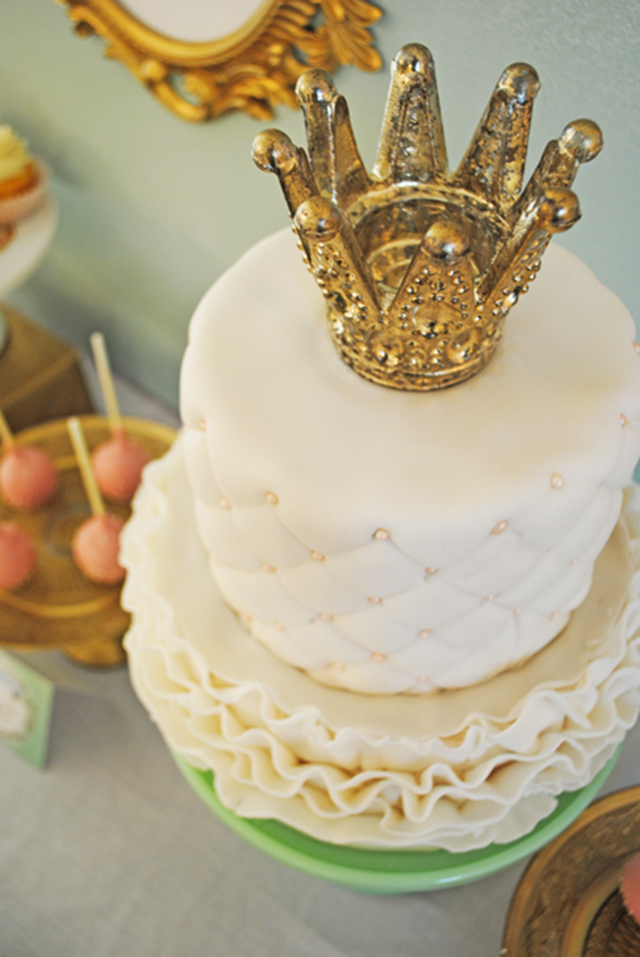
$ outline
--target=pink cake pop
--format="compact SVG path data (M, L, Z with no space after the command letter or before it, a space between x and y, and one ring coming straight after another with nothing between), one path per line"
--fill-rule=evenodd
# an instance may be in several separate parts
M119 562L119 540L124 521L118 517L107 513L92 469L89 455L78 418L70 418L67 423L69 432L93 515L81 524L75 533L72 542L72 553L80 571L91 581L97 584L115 585L124 579L125 571Z
M0 588L11 590L21 587L31 576L34 570L36 562L36 551L31 541L24 531L12 522L0 522Z
M72 552L77 565L86 578L95 583L111 585L116 584L123 580L125 572L119 562L120 533L125 523L120 517L109 514L102 515L94 515L81 524L75 533L72 542Z
M58 477L56 467L51 457L43 449L33 446L17 447L5 418L0 411L0 430L5 448L5 453L0 464L0 494L7 505L12 508L27 511L35 509L51 500L58 488Z
M640 853L636 853L630 860L625 867L621 887L621 891L625 906L628 911L638 924L640 924Z
M123 429L113 429L111 439L99 445L92 454L92 465L100 489L107 499L118 502L127 502L131 500L140 483L142 470L151 458L139 445L128 438Z
M90 337L98 376L103 396L112 437L97 447L92 454L93 470L99 487L104 496L111 501L122 502L130 501L140 483L142 470L151 458L140 446L126 435L123 427L103 336L99 333L95 333Z

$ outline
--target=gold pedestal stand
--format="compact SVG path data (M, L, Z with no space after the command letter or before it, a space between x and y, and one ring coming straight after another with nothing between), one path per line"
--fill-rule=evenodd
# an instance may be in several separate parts
M593 804L564 832L534 858L522 878L514 896L505 929L502 957L637 957L640 953L640 927L626 911L619 888L625 864L640 848L640 786L609 795Z
M39 445L52 455L59 471L59 488L53 502L48 506L29 513L13 511L0 503L0 520L11 520L20 526L36 542L38 557L35 574L20 590L12 592L0 590L0 644L22 651L57 647L74 660L87 665L100 667L116 665L124 661L122 638L129 624L129 616L120 606L120 587L94 585L78 571L71 553L71 540L79 524L91 514L66 428L66 420L55 420L26 430L15 436L17 445ZM169 449L175 437L174 430L162 424L140 419L124 418L126 433L156 459ZM83 416L81 420L89 450L110 437L106 418L99 416ZM129 506L109 506L109 510L125 518L129 515Z

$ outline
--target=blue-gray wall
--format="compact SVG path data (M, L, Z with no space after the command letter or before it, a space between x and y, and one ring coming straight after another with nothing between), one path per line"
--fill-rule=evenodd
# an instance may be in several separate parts
M0 0L0 122L10 122L54 168L54 189L62 217L55 240L41 267L9 300L78 346L86 346L91 330L104 331L116 369L153 392L175 403L179 366L191 312L209 285L247 246L288 222L276 180L257 171L250 160L251 139L265 124L238 113L204 125L190 125L169 113L142 88L121 64L104 59L102 40L77 38L63 8L50 0ZM602 125L606 147L598 160L580 170L576 186L584 218L562 241L584 259L640 320L640 209L638 175L640 149L640 1L631 0L385 0L383 18L373 30L386 64L376 76L343 67L336 80L348 99L363 157L372 164L388 82L388 62L403 42L423 41L435 55L450 160L457 163L503 67L516 60L531 62L539 72L544 87L536 102L529 168L533 166L546 142L574 118L588 116ZM273 123L303 143L301 115L282 108Z

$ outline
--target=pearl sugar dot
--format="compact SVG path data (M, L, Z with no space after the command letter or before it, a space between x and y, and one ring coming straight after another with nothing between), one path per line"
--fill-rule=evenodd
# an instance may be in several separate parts
M563 476L558 473L552 475L550 482L552 489L561 489L564 485L564 480Z
M390 533L386 529L382 528L378 528L373 535L374 539L382 541L390 539Z
M267 492L265 495L265 499L268 504L273 505L277 505L279 500L277 495L272 492Z

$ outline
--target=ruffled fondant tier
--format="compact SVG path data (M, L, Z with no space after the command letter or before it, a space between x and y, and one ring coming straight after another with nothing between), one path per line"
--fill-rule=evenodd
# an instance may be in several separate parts
M592 590L559 638L524 665L477 686L420 698L409 695L359 695L325 687L275 658L252 638L215 591L197 534L180 438L169 455L149 467L123 538L122 561L129 571L122 601L134 617L126 641L134 687L171 747L197 768L213 770L218 798L240 816L277 819L324 841L375 847L436 847L459 852L519 838L555 809L557 794L585 786L604 765L637 717L640 705L640 509L638 492L629 491L621 520L598 562Z

